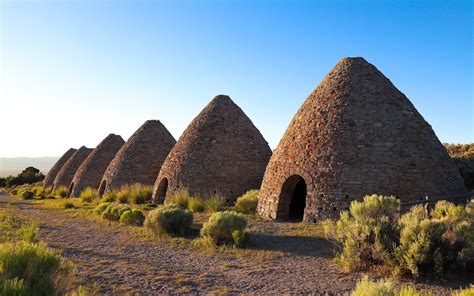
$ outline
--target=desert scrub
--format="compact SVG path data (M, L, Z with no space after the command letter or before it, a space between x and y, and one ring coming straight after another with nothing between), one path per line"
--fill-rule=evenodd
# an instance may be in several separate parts
M93 212L99 215L101 215L107 208L111 203L109 202L104 202L102 203L101 203L94 208Z
M152 196L152 192L153 190L152 186L148 186L140 184L133 184L130 188L129 194L130 198L129 199L132 203L137 204L144 204L150 201Z
M328 220L323 223L325 234L339 242L341 249L336 258L336 262L343 267L344 270L349 271L364 269L371 265L383 264L388 261L391 254L393 254L393 246L397 241L398 230L397 217L400 207L400 202L394 197L387 197L377 195L365 196L362 202L352 201L349 211L343 211L340 215L340 219L336 222Z
M20 218L10 213L1 211L0 214L0 243L16 241L23 240L30 242L36 242L36 236L38 229L37 225L32 221Z
M144 224L147 229L157 236L161 236L167 234L178 236L183 236L190 232L193 221L193 215L190 211L179 208L176 204L168 204L159 206L154 210L149 212L145 220Z
M139 209L133 209L129 211L125 211L121 216L119 222L122 224L137 226L142 226L144 222L145 218L145 216L141 210Z
M53 191L52 195L57 196L55 197L65 198L67 197L69 192L68 193L68 188L64 186L61 186L59 187Z
M123 213L131 210L129 206L121 204L109 204L106 209L102 212L101 217L108 220L115 221L119 221Z
M222 210L225 204L224 197L221 195L217 193L212 195L211 196L204 200L204 203L205 211L209 213L213 213Z
M415 278L430 274L442 275L449 271L458 271L472 267L474 263L474 226L464 206L460 205L456 206L446 201L438 202L433 210L429 212L421 205L413 207L406 213L399 217L399 202L395 198L373 195L364 197L362 202L352 202L349 212L345 211L341 213L340 218L337 222L327 221L323 223L326 235L338 242L340 248L335 261L347 271L368 269L374 265L384 265L389 267L394 275L411 275Z
M104 194L104 195L101 200L103 202L115 202L117 199L117 193L115 192L109 192L111 193Z
M75 207L74 203L70 201L65 201L63 204L63 208L66 209L74 209Z
M243 195L237 199L235 206L235 210L239 212L247 214L251 214L255 213L257 205L258 199L259 190L249 190Z
M43 243L38 244L25 242L20 242L16 243L8 243L0 244L0 291L16 292L10 295L22 295L21 292L26 291L26 295L53 295L64 294L72 274L73 268L72 264L64 259L56 252L50 249Z
M247 236L245 230L247 223L245 216L239 213L232 211L221 212L213 213L208 220L203 226L200 232L201 237L205 239L212 239L215 245L230 244L234 244L238 247L242 247L246 244Z
M80 196L79 196L83 204L84 203L90 203L96 199L98 198L98 194L97 190L96 190L91 187L86 187L80 194Z
M25 191L20 191L19 194L21 198L25 200L29 200L34 198L34 194L33 191L29 190L23 190Z
M196 198L191 198L189 201L188 205L188 209L196 213L205 211L205 206L204 202L200 199Z
M182 209L188 209L188 206L191 199L191 197L189 193L186 189L182 189L175 191L166 199L166 203L169 204L174 204L181 208Z
M33 191L34 196L39 197L40 197L46 194L50 194L41 186L35 186L31 187L31 189L32 193Z

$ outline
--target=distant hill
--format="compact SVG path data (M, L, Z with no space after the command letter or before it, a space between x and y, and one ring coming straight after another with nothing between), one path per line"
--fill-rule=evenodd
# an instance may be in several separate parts
M41 157L33 158L25 157L3 158L0 157L0 177L5 177L11 175L16 175L28 166L32 166L39 169L45 175L58 159L60 157Z

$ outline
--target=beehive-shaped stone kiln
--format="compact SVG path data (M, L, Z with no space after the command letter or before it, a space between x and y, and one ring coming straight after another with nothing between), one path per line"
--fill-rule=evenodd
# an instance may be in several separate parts
M162 203L169 194L178 189L186 189L194 196L205 198L215 193L221 194L230 202L250 189L259 189L265 168L271 155L271 150L262 135L245 114L228 96L218 95L210 102L189 125L169 154L162 167L154 186L153 199L154 203Z
M92 151L93 149L85 147L86 146L81 146L67 161L62 167L58 173L53 183L52 188L56 189L61 186L65 186L69 188L75 173L79 167Z
M44 188L52 186L53 182L57 175L60 170L67 161L77 150L78 149L70 148L65 152L51 168L48 172L43 182L43 186Z
M125 142L120 135L110 134L95 148L79 167L74 176L69 190L72 197L78 197L83 190L87 187L98 189L105 171L112 160Z
M351 201L360 199L367 194L393 195L403 200L416 199L428 196L447 196L466 191L460 174L430 126L417 111L410 101L380 72L363 58L346 58L341 60L304 102L292 120L274 152L265 173L259 196L258 211L261 216L274 219L291 219L315 222L327 217L337 217L340 211L348 208Z
M146 185L153 185L163 162L176 141L163 124L158 120L148 120L132 135L119 151L107 168L102 179L99 191L100 195L119 189L124 185L138 183Z

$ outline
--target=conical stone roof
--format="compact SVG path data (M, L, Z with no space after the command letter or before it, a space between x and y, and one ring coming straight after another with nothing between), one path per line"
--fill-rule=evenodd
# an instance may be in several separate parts
M44 188L49 187L53 184L55 178L60 170L67 161L77 150L78 149L70 148L65 152L51 168L48 172L43 182L43 186Z
M69 188L74 175L79 167L92 151L93 149L85 147L86 146L81 146L67 161L62 167L58 173L53 183L52 188L56 189L61 186L65 186Z
M109 134L89 155L80 166L76 172L73 178L70 192L72 197L78 197L83 190L87 187L98 189L104 173L110 163L125 142L120 135Z
M154 182L164 160L176 142L176 141L163 124L158 120L148 120L137 130L121 148L107 168L102 179L99 191L101 195L120 188L124 185L138 183L146 185L153 185Z
M271 150L262 135L245 114L228 96L220 95L214 98L199 114L190 124L184 132L164 162L154 186L153 199L155 203L162 203L167 195L181 188L185 188L194 196L205 198L214 193L220 193L230 202L250 189L259 189L265 168L271 155Z
M351 201L360 199L367 194L395 195L402 200L416 199L428 196L448 196L465 191L461 176L429 124L423 118L406 96L402 93L380 72L372 65L362 58L345 58L340 61L303 103L292 120L274 152L266 170L259 196L258 212L262 217L287 219L298 180L304 180L307 192L303 220L313 222L329 217L336 217L341 210L348 208Z

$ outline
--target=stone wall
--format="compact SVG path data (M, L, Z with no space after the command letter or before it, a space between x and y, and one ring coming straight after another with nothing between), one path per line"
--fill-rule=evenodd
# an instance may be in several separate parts
M51 168L48 172L43 182L43 186L44 188L52 186L53 182L57 175L60 170L67 161L77 150L78 149L70 148L65 152Z
M98 189L104 173L110 163L125 142L120 135L110 134L95 148L79 167L74 176L72 181L70 193L70 197L78 197L83 190L88 187Z
M82 163L92 151L93 149L82 146L72 155L60 170L57 175L53 183L53 189L56 189L61 186L65 186L69 188L74 175L79 167Z
M102 179L99 191L101 195L108 192L119 189L124 185L138 183L146 185L153 185L164 160L176 142L176 141L163 124L158 120L148 120L132 135L115 156L107 168Z
M171 193L179 189L186 189L194 196L205 198L216 193L222 194L226 199L230 203L249 189L259 189L265 168L271 155L271 151L266 141L244 112L227 96L220 95L214 98L189 125L167 157L157 178L154 186L153 199L155 203L163 203L165 198Z
M286 219L288 215L288 206L291 202L291 194L282 193L282 185L291 175L300 175L307 185L306 207L304 211L304 221L314 222L331 217L337 217L340 210L348 208L351 201L360 199L367 194L375 194L394 195L403 200L415 199L423 196L446 196L466 192L460 174L430 126L423 118L408 99L381 73L372 65L361 58L347 58L341 60L305 101L294 117L277 147L266 170L259 197L258 212L263 217L274 219Z

